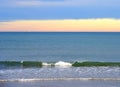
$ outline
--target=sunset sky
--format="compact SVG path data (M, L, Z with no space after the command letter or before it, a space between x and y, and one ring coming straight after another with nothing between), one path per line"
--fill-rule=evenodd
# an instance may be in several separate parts
M40 31L44 32L49 31L75 31L92 32L97 31L102 32L120 32L120 0L0 0L0 31Z

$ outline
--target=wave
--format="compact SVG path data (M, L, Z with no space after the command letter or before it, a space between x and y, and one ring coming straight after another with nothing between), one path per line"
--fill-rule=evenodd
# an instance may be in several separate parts
M3 66L7 66L5 67L9 66L10 68L10 66L23 67L41 67L42 66L42 62L34 61L0 61L0 65Z
M83 62L65 62L61 61L57 62L50 62L46 63L48 62L44 63L46 62L36 61L0 61L0 66L10 67L14 66L17 67L41 67L45 66L56 67L72 67L70 66L77 67L86 67L97 66L95 67L100 66L116 66L120 67L120 62L93 62L89 61Z
M75 62L71 65L76 67L85 66L120 66L120 62L91 62L87 61L89 62Z
M58 62L53 65L58 66L64 67L67 66L67 67L72 66L72 64L67 62L60 61Z
M110 81L108 80L113 81L120 81L120 78L35 78L33 79L10 79L0 80L0 82L24 82L37 81L55 81L59 80L57 81L64 80L82 80L80 81L87 80L85 81L90 80L103 80Z

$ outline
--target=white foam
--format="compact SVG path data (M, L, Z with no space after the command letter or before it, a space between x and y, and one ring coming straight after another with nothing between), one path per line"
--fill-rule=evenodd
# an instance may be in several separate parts
M62 80L79 80L83 81L88 80L86 81L91 80L99 80L112 81L120 81L120 78L34 78L32 79L12 79L0 80L0 82L24 82L37 81L55 81L59 80L57 81Z
M20 63L23 63L25 61L20 61Z
M66 67L71 67L72 65L73 64L66 62L60 61L56 63L55 62L55 66Z
M42 65L45 66L50 66L52 65L45 62L43 62Z

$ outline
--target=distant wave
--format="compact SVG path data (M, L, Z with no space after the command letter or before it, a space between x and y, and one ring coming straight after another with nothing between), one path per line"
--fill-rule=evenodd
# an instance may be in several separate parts
M55 62L48 62L44 63L46 62L36 61L0 61L0 66L11 67L13 66L18 67L41 67L46 66L55 67L59 66L57 67L72 67L70 66L77 67L81 67L88 66L86 67L95 66L120 66L120 62L93 62L89 61L83 62L65 62L61 61Z
M116 81L120 81L120 78L35 78L33 79L8 79L0 80L0 82L24 82L37 81L55 81L59 80L57 81L64 80L80 80L82 81L87 80L85 81L90 80L105 80L110 81L108 80L114 81L112 80Z

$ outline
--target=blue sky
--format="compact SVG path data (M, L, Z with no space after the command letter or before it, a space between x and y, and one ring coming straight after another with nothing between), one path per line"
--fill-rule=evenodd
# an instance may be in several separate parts
M112 18L119 19L120 17L120 0L0 0L0 21L18 20L40 20L61 19L82 19L99 18Z

